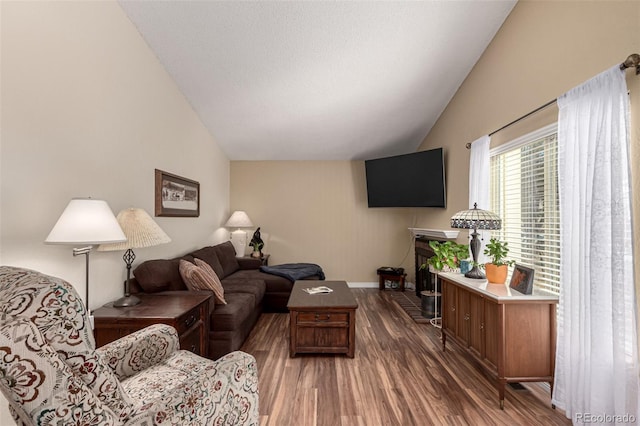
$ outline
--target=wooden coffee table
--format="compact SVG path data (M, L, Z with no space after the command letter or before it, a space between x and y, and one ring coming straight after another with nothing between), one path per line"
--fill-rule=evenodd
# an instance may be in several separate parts
M358 305L351 291L345 281L314 281L304 280L295 282L287 306L290 312L290 356L294 357L297 353L344 353L349 357L353 358L355 353L355 312ZM302 289L326 285L334 291L326 294L309 294Z

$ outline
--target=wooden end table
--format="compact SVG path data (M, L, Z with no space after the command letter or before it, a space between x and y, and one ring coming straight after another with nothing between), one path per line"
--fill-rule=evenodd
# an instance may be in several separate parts
M290 312L290 356L294 357L297 353L343 353L352 359L355 354L355 312L358 305L351 291L345 281L312 281L304 280L295 282L287 306ZM318 286L325 286L331 288L333 292L325 294L308 294L303 289Z
M378 272L379 278L379 290L385 290L385 282L388 281L393 282L397 282L399 290L403 292L405 291L405 287L406 273L400 274L390 274Z
M171 325L177 330L181 348L206 357L208 352L209 316L209 304L213 293L204 291L169 291L160 293L146 294L136 294L141 300L140 304L130 307L115 308L111 302L92 312L94 319L94 333L97 347L99 347L153 324L161 323Z

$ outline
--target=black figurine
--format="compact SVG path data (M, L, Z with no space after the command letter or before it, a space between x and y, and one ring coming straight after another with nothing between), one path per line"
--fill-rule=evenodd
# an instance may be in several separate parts
M251 241L249 245L253 247L253 254L258 253L260 258L262 258L263 254L262 253L262 248L264 244L263 240L261 239L260 228L259 226L254 233L252 237ZM256 257L258 256L253 256Z

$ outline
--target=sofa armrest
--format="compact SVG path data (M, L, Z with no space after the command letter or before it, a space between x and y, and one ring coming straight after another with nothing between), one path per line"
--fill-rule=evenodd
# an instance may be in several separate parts
M252 270L259 269L262 264L262 263L261 259L255 258L237 258L238 263L240 268L240 270Z
M154 324L123 337L95 350L111 368L120 380L131 376L163 361L180 348L177 332L173 327L165 324Z

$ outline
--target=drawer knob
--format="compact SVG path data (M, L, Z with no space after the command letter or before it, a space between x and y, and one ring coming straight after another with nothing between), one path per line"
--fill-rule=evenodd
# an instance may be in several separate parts
M190 327L194 324L196 320L196 316L192 314L185 320L185 325L187 328Z
M325 315L316 314L315 317L315 321L329 321L331 316L330 314L323 314Z

